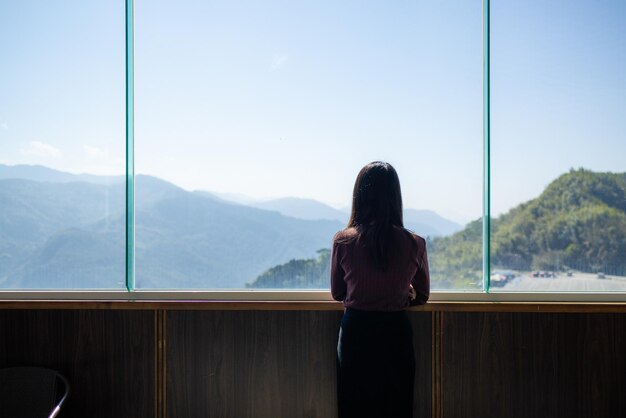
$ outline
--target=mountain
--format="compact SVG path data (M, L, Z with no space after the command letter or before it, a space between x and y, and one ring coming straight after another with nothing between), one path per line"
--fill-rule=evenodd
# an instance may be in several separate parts
M225 202L217 199L179 190L176 194L147 203L138 195L136 221L137 280L139 285L148 287L240 288L271 266L296 258L311 257L320 248L327 246L335 232L342 227L338 222L326 220L309 221L284 216L279 213ZM142 186L139 181L135 190L141 194Z
M137 175L135 179L135 245L137 286L146 288L241 288L272 267L294 260L318 259L324 255L317 250L328 247L333 234L345 225L348 214L314 200L290 198L258 203L259 208L230 202L222 196L206 192L188 192L173 184L152 176ZM0 166L0 288L86 288L103 289L124 287L125 270L125 186L123 176L113 177L66 173L40 166ZM407 209L405 214L408 227L425 236L441 234L430 226L449 229L459 227L432 212Z
M425 237L445 236L456 232L462 229L464 227L457 223L447 219L430 210L405 209L403 214L405 227L415 232L419 235Z
M235 201L239 203L263 209L276 211L286 216L309 220L317 220L321 219L336 220L345 225L350 217L349 211L337 209L316 200L290 197L261 201L256 201L250 198L246 199L239 195ZM428 210L404 209L404 221L407 228L422 236L437 236L448 235L461 230L463 226L440 216L435 212ZM229 200L229 195L215 194L207 192L202 192L215 197Z
M491 262L493 269L507 269L524 271L537 270L563 270L572 269L593 273L600 271L623 276L626 272L626 178L626 173L596 173L582 168L565 173L551 183L537 198L519 205L491 222ZM480 281L482 257L482 222L478 220L471 223L462 231L448 237L435 238L429 242L431 270L434 276L441 277L442 287L464 287Z
M277 211L284 215L302 219L314 220L317 219L324 219L337 220L343 224L347 223L349 217L349 213L344 212L327 205L316 200L290 197L275 199L266 201L262 201L250 204L253 206L264 209Z
M43 182L63 183L74 182L84 182L100 184L111 184L125 181L125 176L101 176L86 174L73 174L60 171L37 165L16 165L12 166L0 164L0 179L16 179L29 180Z
M75 274L95 288L115 286L111 277L100 280L106 273L97 274L93 272L102 269L119 278L120 267L123 275L124 261L123 233L124 189L123 182L113 186L80 182L66 183L39 182L20 179L5 179L0 181L0 286L11 288L23 286L45 288L68 287L81 287L76 280ZM93 249L91 256L85 253L93 241L102 240L105 244ZM94 257L102 257L92 265L105 266L90 269L90 263ZM116 242L120 251L115 251L110 244ZM84 275L85 270L91 271Z
M626 276L626 173L596 173L582 168L565 173L548 185L541 195L512 209L491 222L491 262L494 269L507 269L524 271L537 270L562 270L573 269L586 272L602 271L609 274ZM433 285L439 288L476 288L482 281L482 220L478 219L452 235L427 239L430 270ZM301 260L291 260L287 264L276 266L266 271L250 284L251 287L266 287L270 284L288 287L301 286L305 283L329 283L328 269L321 279L316 266L326 265L325 252L319 252L317 257Z
M339 222L326 220L310 221L284 216L278 213L234 204L189 192L155 177L136 176L135 232L136 276L138 286L148 288L241 288L266 269L294 258L312 257L320 247L327 246L334 233L342 227ZM0 180L0 286L4 288L123 288L125 265L125 183L107 184L75 181L69 182L44 182L22 179L6 178Z
M293 259L286 263L271 268L255 279L252 283L246 284L247 288L268 288L272 289L291 288L320 289L329 289L330 250L326 249L320 249L316 258L304 259Z
M517 269L555 270L564 267L591 272L616 269L624 271L626 267L626 173L595 173L588 170L580 169L570 171L552 182L538 198L517 207L498 219L493 230L492 260L494 265L507 265Z

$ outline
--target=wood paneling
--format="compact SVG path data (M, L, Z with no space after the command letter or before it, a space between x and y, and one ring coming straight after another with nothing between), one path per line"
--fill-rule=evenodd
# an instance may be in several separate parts
M335 352L341 310L272 310L234 309L218 310L207 302L195 302L179 310L169 309L123 310L106 305L102 308L68 309L0 309L0 367L30 365L55 368L69 377L73 390L63 417L157 418L230 417L235 418L336 417ZM416 354L415 418L564 417L626 417L626 315L619 313L571 313L473 312L474 305L466 313L452 310L410 311Z
M71 385L71 393L60 417L121 418L153 417L153 321L154 315L152 311L8 310L0 310L0 367L23 366L38 366L51 368L59 371L67 377Z
M221 311L232 310L239 311L243 310L288 311L343 311L342 303L331 301L287 301L253 300L152 300L143 299L124 300L0 300L0 309L42 309L121 310L214 310ZM458 302L432 301L425 305L412 307L407 310L414 312L539 312L598 313L626 313L626 303L609 302ZM134 295L141 295L140 291ZM175 293L167 296L173 297Z
M232 311L210 312L169 311L167 321L167 408L169 417L230 417L234 418L255 417L336 417L336 343L341 312L300 312ZM416 367L419 380L416 386L416 416L430 416L430 314L412 313L410 319L415 327Z
M443 324L443 351L444 373L443 411L446 418L467 417L537 417L548 418L553 417L574 418L578 417L613 418L626 416L626 316L617 314L535 314L513 313L445 313Z
M167 321L167 408L169 417L230 417L234 418L257 417L332 417L336 408L335 393L335 348L340 312L285 312L225 311L207 312L169 311Z
M167 416L166 405L167 401L166 386L167 356L166 350L167 346L167 336L166 332L167 322L167 315L166 311L160 310L155 311L155 321L154 325L155 333L155 340L154 345L155 357L154 386L155 418L164 418Z
M432 333L433 329L432 314L428 312L417 312L413 311L409 313L409 318L413 326L414 344L416 363L416 371L414 397L414 418L420 418L431 417L432 409L432 394L433 350L433 344Z
M443 418L442 400L443 384L443 346L442 324L443 316L443 312L434 312L431 316L431 339L432 343L431 356L431 410L430 414L421 416L430 416L433 418Z

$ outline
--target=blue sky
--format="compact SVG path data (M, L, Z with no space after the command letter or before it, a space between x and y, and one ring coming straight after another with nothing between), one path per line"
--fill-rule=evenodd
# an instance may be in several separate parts
M309 197L338 206L348 205L354 177L362 165L377 158L389 161L399 170L406 206L433 210L460 222L479 217L482 211L482 2L465 0L396 2L370 1L291 1L235 2L135 0L136 119L136 171L162 177L186 188L243 194L259 198L289 196ZM492 2L492 211L497 214L538 195L549 182L574 166L601 171L626 171L626 28L626 2L620 0ZM3 64L0 73L0 162L42 164L67 171L117 175L124 170L124 2L40 1L0 2L0 50Z

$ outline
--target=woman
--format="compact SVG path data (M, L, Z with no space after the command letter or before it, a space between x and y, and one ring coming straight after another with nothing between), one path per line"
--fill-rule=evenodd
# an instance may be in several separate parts
M401 191L397 173L390 164L376 161L367 165L359 172L354 187L351 216L347 228L337 233L333 239L331 262L331 292L334 299L343 302L345 310L341 323L337 350L338 358L337 378L339 417L380 418L412 417L412 411L415 364L411 325L403 309L411 305L425 304L429 296L429 276L425 240L403 228Z

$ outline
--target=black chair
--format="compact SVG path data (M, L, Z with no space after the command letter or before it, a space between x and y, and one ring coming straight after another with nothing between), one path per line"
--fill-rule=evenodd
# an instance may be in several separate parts
M14 367L10 368L0 369L0 416L4 418L51 418L56 417L69 393L70 387L66 378L56 371L44 368L34 367Z

